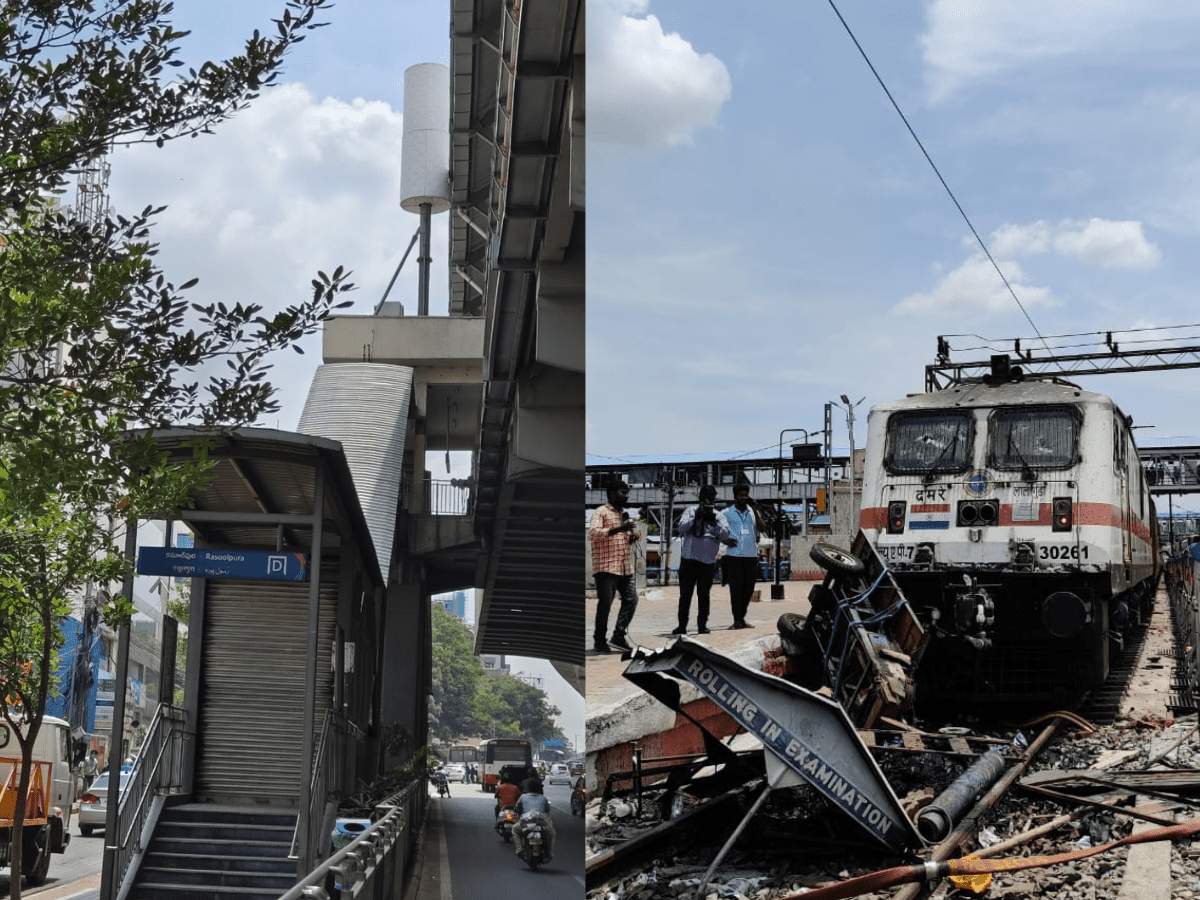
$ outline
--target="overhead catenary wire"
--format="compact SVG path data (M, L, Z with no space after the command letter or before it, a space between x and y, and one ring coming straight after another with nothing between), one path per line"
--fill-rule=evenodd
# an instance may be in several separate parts
M1163 350L1172 350L1175 343L1200 341L1200 323L1170 326L1156 326L1094 332L1074 333L1038 336L1049 349L1052 343L1054 350L1062 350L1110 347L1113 342L1123 346L1142 346L1152 344L1161 344ZM1019 346L1022 337L993 338L976 334L965 333L940 335L943 339L960 338L974 339L979 345L952 348L959 353L981 351L1000 352L1014 346ZM1158 337L1130 337L1158 332L1181 331L1188 328L1192 332L1185 335L1165 335ZM1060 343L1077 338L1093 338L1090 340Z
M918 136L889 89L833 0L828 0L829 4L909 132L981 248L1020 310L1040 339L1040 331L996 261L985 243Z

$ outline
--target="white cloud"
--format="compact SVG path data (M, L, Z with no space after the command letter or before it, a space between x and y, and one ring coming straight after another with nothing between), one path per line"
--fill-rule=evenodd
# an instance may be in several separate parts
M724 63L711 54L699 53L678 33L665 34L660 21L654 15L643 15L649 0L594 0L589 5L589 82L588 89L589 141L640 147L657 147L691 143L698 129L715 126L721 109L731 94L731 79Z
M1150 61L1194 44L1196 28L1200 21L1200 6L1186 3L1145 3L1134 0L1090 0L1085 5L1073 0L939 0L933 0L927 11L927 30L922 38L926 74L933 101L941 100L964 88L1018 71L1032 72L1043 65L1071 60L1111 63L1116 59L1133 60L1139 52L1151 47Z
M945 276L930 292L911 294L893 307L893 312L903 314L952 313L981 310L988 313L1017 312L1018 307L990 261L981 254L976 254ZM1057 302L1049 289L1024 284L1025 274L1018 262L1002 259L998 264L1026 310L1039 306L1047 307L1056 306Z
M193 302L258 303L269 311L309 298L315 272L345 266L360 289L347 296L356 306L343 312L362 315L373 311L419 222L418 217L399 209L402 116L385 102L318 100L302 84L288 83L268 91L234 119L216 127L214 135L168 143L162 150L149 145L117 150L112 154L111 200L114 210L128 215L149 205L169 207L157 220L151 236L162 246L158 260L168 278L178 284L198 275L201 283L187 294ZM269 379L279 390L284 407L277 424L286 429L295 426L316 365L320 363L320 335L304 340L304 356L287 351L277 355ZM447 216L436 216L433 224L431 314L445 314ZM411 257L389 297L415 313L417 266Z
M1007 256L1025 253L1041 253L1049 249L1051 237L1050 228L1045 222L1039 220L1029 225L1006 224L995 230L991 236L989 249L995 256ZM964 239L964 243L974 244L976 239L972 236Z
M1083 262L1103 268L1151 269L1162 259L1159 249L1145 238L1141 222L1129 220L1108 220L1094 217L1087 220L1064 220L1054 227L1041 220L1027 225L1007 224L995 230L990 237L989 248L994 256L1016 256L1045 253L1051 250L1063 256L1073 257ZM964 246L975 246L974 237L968 236L963 239Z
M1159 250L1145 238L1140 221L1116 221L1093 218L1085 222L1065 223L1054 239L1055 249L1059 252L1107 269L1115 268L1150 269L1157 265L1161 257Z

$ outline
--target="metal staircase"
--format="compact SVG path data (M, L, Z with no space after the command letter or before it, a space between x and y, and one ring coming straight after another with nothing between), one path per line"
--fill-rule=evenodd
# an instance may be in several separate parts
M268 812L253 808L189 803L164 807L126 900L248 900L280 897L297 883L296 859L288 859L298 813Z

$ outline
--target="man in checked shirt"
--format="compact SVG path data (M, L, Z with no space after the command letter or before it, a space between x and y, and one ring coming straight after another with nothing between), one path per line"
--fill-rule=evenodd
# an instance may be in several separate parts
M599 596L594 625L593 649L598 652L610 652L610 646L626 650L633 650L625 635L638 603L630 546L637 540L636 525L626 510L629 496L629 485L618 481L607 488L608 502L594 511L590 520L589 529L593 559L593 574ZM620 596L620 607L611 640L606 640L609 614L615 596Z

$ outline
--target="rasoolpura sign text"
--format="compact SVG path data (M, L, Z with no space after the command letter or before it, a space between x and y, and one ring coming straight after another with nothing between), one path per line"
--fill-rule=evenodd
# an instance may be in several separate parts
M286 581L303 581L307 578L308 556L302 553L184 548L164 548L144 547L138 549L137 574L184 577L225 578Z

